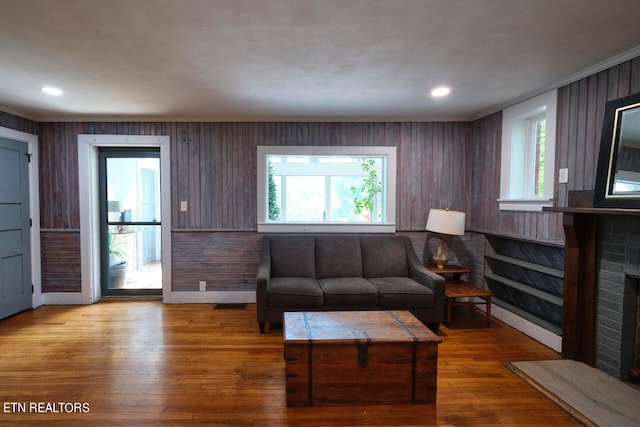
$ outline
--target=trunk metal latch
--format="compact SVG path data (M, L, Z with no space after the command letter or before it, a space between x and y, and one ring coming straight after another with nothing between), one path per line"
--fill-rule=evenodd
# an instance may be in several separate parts
M366 339L366 342L361 342L361 340L358 336L357 332L354 331L353 334L355 339L355 343L358 349L358 363L361 368L365 368L369 363L368 348L372 341L369 335L363 330L363 334Z

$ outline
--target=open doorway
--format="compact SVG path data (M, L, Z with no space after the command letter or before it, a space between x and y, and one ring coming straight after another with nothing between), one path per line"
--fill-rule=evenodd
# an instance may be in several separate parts
M161 197L160 186L160 150L156 147L101 147L98 151L99 197L100 205L101 287L103 296L131 295L162 295Z
M170 137L165 135L147 135L79 134L77 139L78 147L78 172L80 228L81 262L81 286L82 290L79 303L90 304L99 301L101 297L101 265L100 242L100 222L98 156L99 149L105 147L118 147L127 148L131 147L160 148L160 168L162 215L162 279L163 285L162 294L163 302L167 303L176 302L171 287L171 170L170 158L171 144Z

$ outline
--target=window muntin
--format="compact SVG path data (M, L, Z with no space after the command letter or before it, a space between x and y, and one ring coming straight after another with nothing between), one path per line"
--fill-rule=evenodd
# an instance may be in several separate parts
M395 232L395 173L396 151L394 147L270 147L260 146L258 150L258 231L340 231Z

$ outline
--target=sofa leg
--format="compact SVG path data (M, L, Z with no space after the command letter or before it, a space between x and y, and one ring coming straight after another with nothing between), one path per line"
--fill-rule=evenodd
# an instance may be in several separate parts
M260 333L263 334L265 333L265 324L264 322L260 322L259 325Z
M440 323L441 322L431 322L433 323L429 323L428 327L433 333L437 334L439 329Z

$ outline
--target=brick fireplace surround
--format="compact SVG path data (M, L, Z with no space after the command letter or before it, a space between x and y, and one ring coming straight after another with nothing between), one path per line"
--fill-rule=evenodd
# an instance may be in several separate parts
M562 353L564 357L584 362L620 379L628 380L631 368L640 369L639 303L640 267L640 209L556 208L555 211L563 212L563 224L565 232L565 268L563 314L563 344Z
M597 221L597 279L595 312L595 367L621 379L627 379L631 367L640 368L640 341L638 323L639 314L638 309L640 274L640 217L633 216L601 215Z

